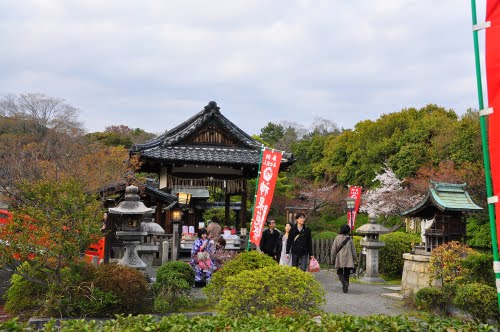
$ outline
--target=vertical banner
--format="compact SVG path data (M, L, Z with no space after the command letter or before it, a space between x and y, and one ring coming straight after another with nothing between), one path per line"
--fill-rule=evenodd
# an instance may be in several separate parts
M277 151L265 148L263 152L259 179L255 198L250 235L250 241L258 246L260 242L265 221L270 208L279 171L282 155L282 151Z
M347 197L354 198L355 200L355 207L353 211L348 211L348 223L352 231L355 227L355 222L360 203L362 187L358 186L350 186L349 191L349 196Z
M494 111L488 116L488 146L489 148L491 176L493 187L493 196L500 196L500 0L488 0L486 8L486 22L490 22L490 27L485 29L485 58L487 82L488 102L488 107ZM497 236L497 240L500 239L500 234L497 233L500 231L500 203L496 203L495 207Z

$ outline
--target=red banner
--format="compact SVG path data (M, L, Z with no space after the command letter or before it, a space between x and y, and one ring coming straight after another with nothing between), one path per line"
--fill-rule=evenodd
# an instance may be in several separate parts
M490 21L490 27L485 29L485 55L487 82L488 102L488 107L493 108L493 113L488 116L488 126L489 148L491 168L491 174L493 185L493 196L500 196L500 0L488 0L486 8L486 22ZM500 203L496 203L495 209L497 228L497 239L500 239L499 233L500 231Z
M259 180L256 193L250 233L250 241L258 246L260 242L264 225L269 211L273 196L276 182L282 157L282 152L265 148L262 155L262 160Z
M349 196L347 197L354 198L355 200L355 207L353 211L348 211L348 223L352 231L355 227L355 222L360 203L362 187L358 186L350 186Z

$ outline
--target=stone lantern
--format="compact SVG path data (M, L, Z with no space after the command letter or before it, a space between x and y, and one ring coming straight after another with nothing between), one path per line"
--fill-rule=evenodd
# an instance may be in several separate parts
M109 208L109 213L113 218L115 225L116 232L115 235L118 240L122 240L125 247L125 253L123 257L118 263L119 265L123 265L135 268L141 270L145 270L147 266L141 259L138 254L137 250L142 238L147 235L147 232L141 230L141 223L145 214L152 213L152 209L146 207L140 200L138 193L138 187L131 185L126 188L125 193L125 199L115 208Z
M376 223L376 214L369 214L369 223L368 223L360 227L356 230L357 233L365 236L363 240L359 243L366 249L366 271L365 276L360 280L366 282L371 283L386 282L378 276L379 249L385 246L385 243L379 241L379 235L390 232L389 230L383 226Z

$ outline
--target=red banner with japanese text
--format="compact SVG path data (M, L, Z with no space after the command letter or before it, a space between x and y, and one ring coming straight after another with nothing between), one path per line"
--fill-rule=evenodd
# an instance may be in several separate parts
M358 186L350 186L349 191L349 196L347 197L354 198L355 200L355 205L354 210L350 211L348 211L348 223L352 231L353 230L354 230L356 218L360 203L362 187Z
M485 29L485 58L487 82L488 102L488 107L494 110L488 117L488 140L490 159L491 176L493 187L493 196L500 196L500 0L488 0L486 8L486 22L490 22L490 27ZM500 203L496 203L495 207L497 234L497 240L500 240Z
M264 225L270 208L279 171L282 155L282 151L277 151L265 148L262 154L262 159L259 180L255 197L254 207L251 226L250 237L250 241L256 245L260 245L260 242Z

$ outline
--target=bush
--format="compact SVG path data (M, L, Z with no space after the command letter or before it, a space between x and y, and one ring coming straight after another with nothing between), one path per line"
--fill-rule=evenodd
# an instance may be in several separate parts
M415 295L415 303L418 308L427 311L433 311L434 309L438 309L443 310L446 304L446 300L444 292L441 288L431 287L426 287L417 291Z
M263 268L269 266L274 266L277 264L275 260L269 256L255 251L250 251L236 255L235 258L225 264L222 268L213 274L209 284L203 290L203 291L211 302L217 302L222 294L225 287L227 278L244 272Z
M182 262L168 262L160 267L157 272L157 277L156 282L153 286L153 290L155 294L154 304L153 306L155 311L159 313L164 313L173 312L176 308L188 306L191 302L190 294L191 286L194 282L194 271L189 264Z
M106 312L112 314L123 312L130 313L140 313L146 303L146 299L148 295L148 287L146 279L142 273L135 269L129 267L113 264L101 264L97 270L94 281L94 286L105 292L110 292L119 299L119 303L115 306L110 306Z
M495 275L492 268L493 262L493 256L489 254L485 254L474 252L468 256L464 259L460 261L460 265L463 270L465 270L464 275L465 282L468 283L478 282L479 283L486 284L492 287L495 287Z
M175 309L188 306L191 302L190 294L191 284L186 281L182 274L175 272L170 272L172 273L166 274L161 278L161 282L157 282L153 285L153 289L155 296L153 307L154 311L160 313L167 313L175 311Z
M451 241L438 247L432 251L429 267L429 273L431 274L430 281L436 280L440 280L443 285L454 282L457 278L462 277L466 274L461 265L461 261L473 252L471 248L464 244L455 241Z
M308 331L312 332L319 331L472 331L483 332L496 330L495 326L468 321L464 322L454 319L432 317L422 320L400 316L375 315L363 317L358 316L325 314L321 315L321 323L307 315L277 317L267 314L263 315L233 318L221 316L198 316L190 318L184 315L172 315L156 319L150 315L126 316L117 316L113 319L100 321L70 320L62 320L59 327L54 320L48 322L45 326L44 331L59 331L63 332L76 331L214 331ZM0 322L0 331L28 331L27 324L13 319L6 322Z
M461 285L457 287L454 303L457 307L470 314L476 319L483 322L490 318L498 319L498 306L496 289L490 286L478 283L470 283L472 284Z
M165 284L164 278L172 273L176 273L180 274L185 281L190 285L194 284L195 276L194 271L191 266L187 263L179 261L171 261L173 262L168 262L162 265L157 271L156 278L156 282L161 284Z
M304 272L294 267L282 266L274 265L228 277L226 280L226 284L219 302L217 303L216 308L219 314L231 317L238 317L244 315L268 312L285 307L290 309L298 313L315 313L319 312L321 304L325 302L325 294L321 285L312 274Z
M316 233L312 236L313 240L323 240L334 239L337 235L337 233L330 231L323 231L319 233Z
M385 246L379 251L379 272L390 275L401 275L403 270L404 263L403 256L404 253L409 253L413 244L420 241L420 236L416 234L411 234L400 232L393 232L391 233L380 235L380 241L384 242Z
M109 308L116 307L119 303L118 297L109 291L103 291L98 288L94 287L93 283L84 282L77 286L71 286L65 289L65 294L60 298L56 298L54 302L47 310L47 314L54 316L62 315L66 317L102 317L109 316ZM52 296L49 300L54 300Z
M216 207L218 208L212 208L208 209L203 212L203 220L210 220L218 222L220 225L224 226L225 224L225 208L221 207L221 208ZM236 213L234 210L230 210L230 216L229 225L225 225L228 226L234 226L236 223Z
M483 215L479 214L467 218L467 244L473 247L478 247L487 248L491 249L492 245L491 237L490 224L487 214Z
M25 311L34 311L40 308L43 304L46 292L46 287L30 281L17 274L12 274L10 281L10 286L6 292L5 297L6 301L5 306L6 311L12 314L19 314Z

